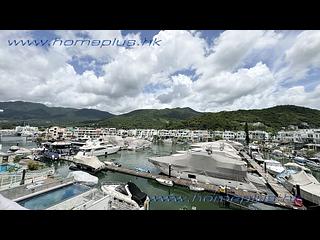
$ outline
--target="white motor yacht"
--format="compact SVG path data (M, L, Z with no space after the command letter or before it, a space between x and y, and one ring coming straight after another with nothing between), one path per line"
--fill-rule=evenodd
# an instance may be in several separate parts
M130 182L126 183L128 184L110 184L104 185L100 188L104 193L110 196L115 200L117 200L121 202L124 202L137 209L138 210L147 210L149 207L149 198L146 193L142 192L134 183Z
M107 149L107 148L103 146L91 145L86 145L84 146L79 148L80 152L82 152L86 154L86 155L99 156L106 156L108 154Z
M276 175L281 173L281 172L285 171L285 169L279 161L273 160L264 160L264 164L261 164L263 167L265 163L266 165L266 167L268 171L271 175L276 176Z
M104 156L116 153L120 150L120 146L119 146L104 142L104 141L97 140L91 141L93 140L90 140L85 143L87 144L79 148L80 151L82 151L90 153L95 156Z
M120 146L109 144L105 145L105 146L107 150L107 153L108 155L116 153L120 150Z

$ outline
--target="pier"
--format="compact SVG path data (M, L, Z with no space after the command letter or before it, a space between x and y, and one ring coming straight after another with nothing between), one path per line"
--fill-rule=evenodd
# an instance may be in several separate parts
M220 185L201 183L200 182L194 183L190 180L173 177L151 173L139 171L120 166L122 167L106 165L103 170L106 171L106 170L130 175L144 178L156 180L158 178L170 180L175 184L181 186L189 187L191 185L195 185L198 187L202 187L206 191L215 193L228 195L234 197L242 198L248 201L254 202L259 200L263 202L269 197L259 192L252 192L234 188L228 186L223 192ZM274 205L279 206L290 209L298 209L305 210L305 207L297 207L293 205L294 196L287 191L287 193L284 188L280 190L274 186L273 186L281 195L276 196L271 198L275 201L272 201ZM267 180L270 181L271 177ZM253 166L255 169L256 165Z
M243 152L241 152L241 154L246 160L257 172L260 176L264 178L267 183L267 184L269 187L277 197L282 198L288 197L289 196L293 198L295 197L285 188L285 187L278 183L276 179L271 175L267 172L264 171L263 167L262 167L251 158L247 153Z

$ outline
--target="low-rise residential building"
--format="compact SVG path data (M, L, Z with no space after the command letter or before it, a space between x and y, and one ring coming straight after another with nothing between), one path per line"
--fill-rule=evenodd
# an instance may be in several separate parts
M65 128L61 128L58 126L55 126L48 128L46 134L47 138L52 139L62 139L66 130Z

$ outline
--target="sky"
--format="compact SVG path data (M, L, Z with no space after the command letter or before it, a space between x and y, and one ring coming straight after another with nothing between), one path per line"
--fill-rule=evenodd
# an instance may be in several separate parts
M225 31L205 30L201 31L193 30L132 30L118 31L114 30L48 31L20 31L0 31L0 101L14 101L18 100L42 103L51 106L100 109L115 114L122 114L136 109L190 107L197 111L212 112L242 109L260 109L277 105L290 104L320 109L320 31L275 31L243 30ZM121 42L135 40L138 45L129 47L109 46L102 47L88 46L9 46L8 40L57 39L65 40L70 39L102 40L117 39ZM161 40L158 46L141 45L145 38Z

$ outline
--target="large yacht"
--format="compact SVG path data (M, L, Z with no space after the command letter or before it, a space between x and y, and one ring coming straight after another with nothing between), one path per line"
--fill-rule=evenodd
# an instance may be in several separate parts
M80 151L84 152L89 153L95 156L104 156L116 153L120 150L120 146L115 145L111 144L98 140L94 141L87 141L85 145L79 148Z
M257 191L256 187L248 180L247 169L247 163L242 160L237 151L230 144L225 141L219 141L209 144L212 146L205 150L193 151L189 151L171 155L172 156L152 157L147 160L152 163L164 174L184 179L194 179L204 183L221 185L225 186L226 185L237 188L253 191Z
M86 145L84 146L79 148L79 151L84 153L85 155L100 156L104 156L108 155L108 152L106 147L97 145Z

